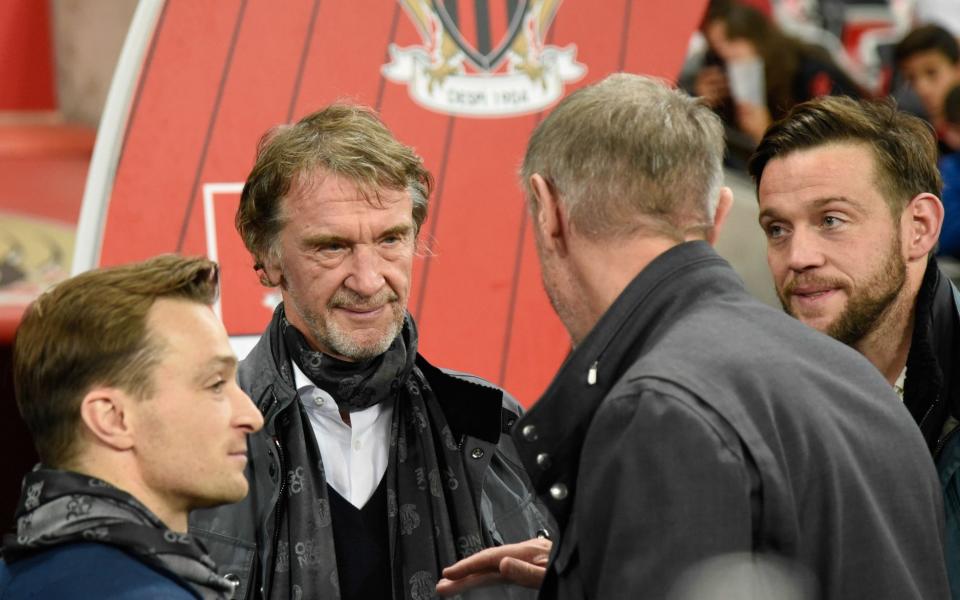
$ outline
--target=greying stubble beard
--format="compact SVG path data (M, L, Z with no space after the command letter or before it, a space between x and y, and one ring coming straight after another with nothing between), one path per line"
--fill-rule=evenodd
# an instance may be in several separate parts
M309 310L302 310L301 315L313 338L324 347L341 356L354 361L361 361L370 359L385 353L399 334L403 325L405 308L398 303L399 297L392 289L386 288L371 297L364 297L346 288L340 288L329 301L326 308L328 311L340 307L348 307L359 308L386 305L390 307L394 317L389 326L378 339L364 344L352 338L349 333L341 329L334 319L321 317Z
M895 232L889 252L879 269L868 279L857 286L858 290L851 290L851 295L842 313L829 325L824 333L849 346L853 346L881 326L882 321L892 317L888 313L903 289L906 279L906 264L901 255L902 247L900 237ZM778 296L785 311L792 316L798 316L791 310L788 299L794 287L799 284L799 278L788 284ZM806 284L824 280L810 278L801 280Z

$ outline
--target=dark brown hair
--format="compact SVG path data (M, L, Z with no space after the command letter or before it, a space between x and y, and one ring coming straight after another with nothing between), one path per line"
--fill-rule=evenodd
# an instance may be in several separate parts
M80 419L80 406L83 396L95 385L115 386L143 399L153 394L152 370L159 359L159 343L148 334L147 319L151 307L158 298L176 298L211 305L217 297L218 266L205 258L163 255L144 262L90 271L61 282L40 296L27 308L17 332L13 348L14 378L18 408L32 436L42 463L54 467L66 466L73 457Z
M775 123L768 129L749 162L748 168L758 187L768 161L794 152L834 143L848 143L863 144L873 152L877 182L894 216L899 216L909 201L920 193L941 194L942 182L937 166L937 152L936 139L929 124L918 118L898 110L894 102L889 100L856 100L846 97L822 97L795 106L785 118ZM855 170L859 165L850 165Z
M894 61L898 64L916 54L927 52L935 52L941 54L952 64L960 63L960 45L957 40L950 32L939 26L930 24L915 28L902 39L896 46L894 50Z

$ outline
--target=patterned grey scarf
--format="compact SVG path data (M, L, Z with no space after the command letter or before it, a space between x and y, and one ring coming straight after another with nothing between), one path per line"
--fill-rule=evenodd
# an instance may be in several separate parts
M171 531L145 506L130 495L99 479L72 472L48 469L38 469L25 476L20 502L16 511L17 534L4 536L3 557L8 562L13 562L43 551L52 546L83 541L113 545L133 555L142 562L170 575L205 600L233 598L235 584L217 575L215 566L200 542L188 534Z
M443 568L483 548L478 508L471 494L459 446L429 384L414 363L417 346L417 331L412 319L407 315L402 331L386 354L369 362L356 364L352 373L349 365L311 351L302 336L283 332L290 327L280 310L271 343L275 355L282 365L292 357L310 379L337 399L339 406L364 407L391 397L395 398L387 479L387 512L394 600L423 600L436 598L435 586ZM336 600L340 598L334 541L326 480L314 434L300 402L297 411L280 416L277 433L283 450L286 475L281 506L271 598L321 598Z

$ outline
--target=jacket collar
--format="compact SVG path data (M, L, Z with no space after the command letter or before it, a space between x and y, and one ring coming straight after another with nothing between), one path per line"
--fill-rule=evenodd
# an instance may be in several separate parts
M938 268L935 258L931 256L915 304L915 323L907 363L907 375L904 387L905 405L919 425L929 447L935 452L944 422L950 414L957 415L960 404L960 381L956 380L953 366L960 357L960 320L952 283Z
M567 359L541 399L517 425L513 433L522 459L536 491L545 501L562 529L566 526L577 481L580 451L594 413L617 382L637 359L655 345L672 323L704 298L714 298L732 285L739 290L743 285L730 267L705 241L680 244L660 255L636 276L604 314L587 336ZM553 486L562 486L563 492L552 494Z
M496 444L503 429L501 408L503 401L503 391L474 377L465 378L433 366L418 352L415 363L435 392L446 419L457 439L465 434ZM278 316L280 309L279 305L272 321L256 345L241 363L239 374L240 384L249 394L263 415L268 427L274 417L291 405L297 397L297 390L288 382L293 381L291 365L281 364L270 345L270 339L274 329L279 326ZM283 374L285 368L290 375Z

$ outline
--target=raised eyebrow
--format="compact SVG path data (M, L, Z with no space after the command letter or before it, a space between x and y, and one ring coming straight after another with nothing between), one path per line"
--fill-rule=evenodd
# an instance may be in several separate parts
M830 196L813 200L811 205L815 208L820 209L833 203L841 203L846 204L858 211L863 212L862 205L858 202L844 196ZM758 222L767 219L776 219L781 218L776 211L770 208L765 208L759 212Z
M852 199L842 196L832 196L814 200L813 205L818 208L821 208L833 203L839 203L846 204L857 210L862 212L863 208L862 204Z
M391 227L382 232L380 236L381 239L392 236L402 236L409 235L413 230L412 226L408 224L404 224Z
M347 245L348 246L352 244L352 241L340 236L330 235L316 235L304 239L303 244L307 247L314 247L325 246L333 244Z
M765 219L774 219L778 218L777 213L773 209L768 208L761 210L758 217L758 221L762 223Z

